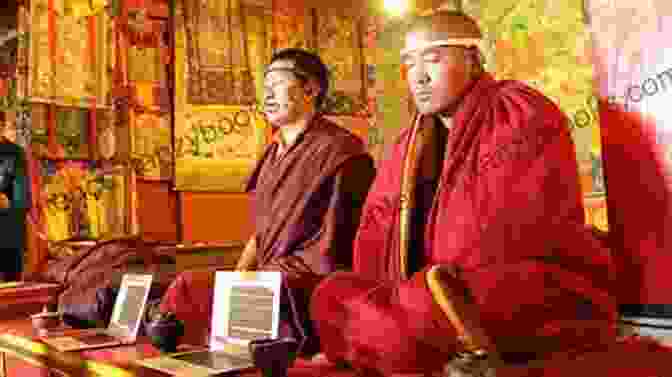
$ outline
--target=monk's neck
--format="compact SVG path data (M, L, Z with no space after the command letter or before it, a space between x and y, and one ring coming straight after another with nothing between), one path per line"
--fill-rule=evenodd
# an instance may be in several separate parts
M443 126L450 130L452 128L453 124L453 119L452 115L449 115L439 114L438 117Z
M281 138L281 149L284 150L290 147L297 139L301 134L308 126L310 122L314 119L315 114L316 113L312 112L301 118L295 122L282 126L279 130Z

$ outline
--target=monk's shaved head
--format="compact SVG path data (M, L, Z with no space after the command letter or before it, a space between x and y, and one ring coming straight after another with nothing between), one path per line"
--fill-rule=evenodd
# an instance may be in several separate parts
M416 18L410 27L406 37L406 43L404 47L404 51L408 51L423 47L421 43L428 42L448 42L445 44L471 46L476 45L475 41L482 39L482 34L478 25L475 20L463 13L456 11L444 10L440 10L430 14Z
M472 18L460 12L440 10L431 14L417 18L411 25L405 39L405 46L401 53L402 62L406 71L409 87L413 95L417 110L423 114L442 114L449 116L456 110L460 100L474 81L483 73L482 61L479 48L482 35L478 26Z

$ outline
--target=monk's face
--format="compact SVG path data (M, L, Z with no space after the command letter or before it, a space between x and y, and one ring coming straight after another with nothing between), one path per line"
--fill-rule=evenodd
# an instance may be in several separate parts
M306 83L294 73L291 70L294 64L290 61L275 61L267 70L264 83L264 112L269 122L276 127L293 124L303 117L310 109L310 103L306 101Z
M458 46L441 46L423 47L434 41L421 32L412 32L407 36L406 47L409 51L401 57L407 73L407 78L414 101L420 113L425 114L452 113L472 79L474 64L468 57L466 48Z

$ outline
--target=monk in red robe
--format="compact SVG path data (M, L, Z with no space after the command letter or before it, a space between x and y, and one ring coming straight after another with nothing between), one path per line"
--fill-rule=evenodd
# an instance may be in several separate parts
M310 354L316 352L319 345L308 315L308 300L317 281L334 271L351 269L352 244L359 222L362 205L375 174L374 164L361 139L323 117L321 111L328 88L328 70L318 56L303 50L289 49L276 53L265 73L265 115L276 131L273 143L268 147L251 176L247 189L251 195L255 220L255 231L238 263L237 270L283 271L284 281L282 300L281 335L293 336L300 341L300 352Z
M411 127L403 131L380 167L365 204L361 224L354 242L353 272L334 273L322 281L312 295L311 312L327 360L347 363L366 376L388 376L405 373L432 373L460 355L494 358L507 365L547 360L555 355L598 347L616 339L616 306L612 296L613 271L609 253L584 225L584 211L573 142L566 117L549 98L517 81L497 81L483 69L478 46L482 36L476 22L462 13L442 10L414 21L406 37L402 58L417 112Z

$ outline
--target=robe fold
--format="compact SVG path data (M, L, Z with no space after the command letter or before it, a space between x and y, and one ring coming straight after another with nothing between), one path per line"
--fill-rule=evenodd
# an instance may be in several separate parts
M456 113L444 148L431 147L441 124L430 116L416 117L415 125L403 132L381 165L364 207L361 224L354 243L353 273L330 275L314 291L310 309L318 330L323 351L331 361L344 361L372 375L391 375L395 373L420 373L439 369L460 349L455 331L424 284L427 269L433 265L449 265L456 269L474 298L481 325L506 362L537 360L563 350L596 347L615 337L616 306L612 296L613 272L610 254L584 225L584 214L574 147L564 114L549 99L533 89L515 81L496 81L486 72L468 92ZM442 150L445 155L436 180L424 173L425 151ZM423 224L418 224L418 208L422 212ZM428 190L427 182L437 182Z
M258 270L274 270L273 261L277 258L292 256L300 258L310 269L310 273L303 274L297 279L284 278L282 302L281 327L283 335L292 335L300 341L300 351L304 353L315 353L319 345L308 315L308 303L312 290L323 277L337 270L351 269L352 259L352 243L358 227L362 207L375 173L374 163L361 140L350 132L323 118L315 118L284 154L276 156L278 144L271 144L257 165L248 182L247 191L252 194L252 204L255 221L256 257Z

